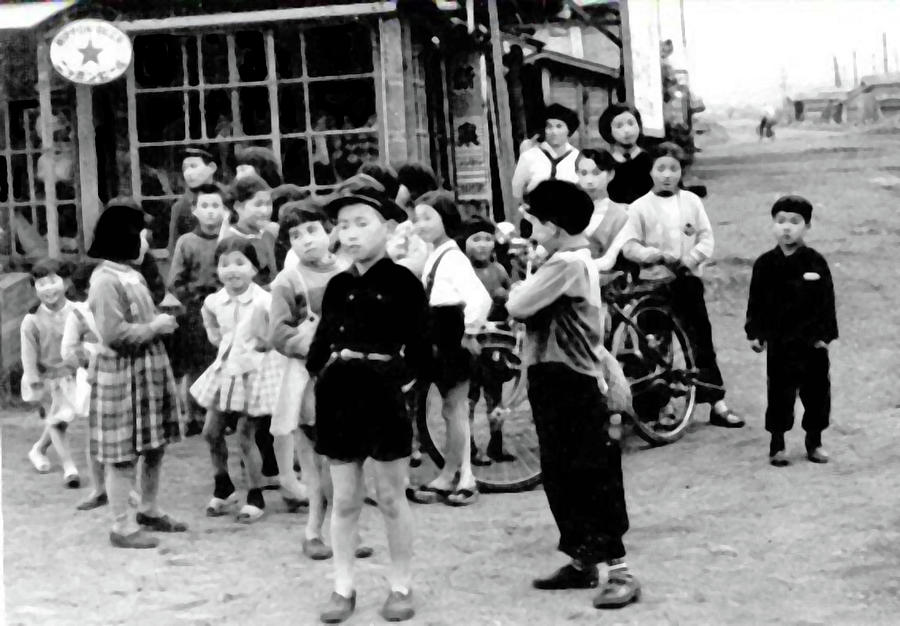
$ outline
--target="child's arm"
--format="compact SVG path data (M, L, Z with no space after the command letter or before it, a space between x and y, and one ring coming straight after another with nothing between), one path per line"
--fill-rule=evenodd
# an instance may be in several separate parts
M441 273L445 272L451 276L455 287L461 297L464 304L464 312L465 324L467 333L476 333L484 326L492 304L491 297L464 254L455 252L446 258L439 269Z
M823 300L819 309L821 322L821 342L826 345L838 338L838 328L836 316L836 309L834 289L832 276L828 265L824 258L820 256L820 260L818 271L823 282L822 286Z
M21 357L23 369L23 374L21 384L23 386L37 387L41 385L41 376L39 370L40 342L40 335L38 326L33 315L30 314L25 316L20 327Z
M696 237L695 244L682 260L682 262L692 273L704 261L712 257L714 250L714 238L710 221L701 201L696 196L690 199L695 203L694 208L695 222L693 225L696 231Z
M509 313L514 319L523 320L529 318L553 303L568 291L580 277L581 273L575 269L574 265L560 259L552 258L535 273L522 282L512 288L506 305Z
M623 256L630 261L643 265L649 265L659 263L664 259L661 251L655 247L647 246L643 243L646 239L646 234L644 226L644 218L637 209L629 213L628 220L620 232L610 249L601 259L614 260L620 249ZM598 262L598 266L603 271L602 266Z
M190 281L190 265L188 257L189 253L185 245L185 238L183 236L178 238L172 260L167 283L168 288L183 305L185 306L190 295L187 291L187 287Z
M73 309L67 316L65 321L60 350L61 356L65 363L74 368L86 366L87 360L87 355L82 345L82 338L83 332L79 317Z
M114 349L123 345L138 345L148 343L161 333L157 331L156 321L149 323L131 323L126 321L122 302L113 277L100 276L98 280L92 280L88 301L102 342ZM156 318L165 317L171 316L159 316Z
M307 369L311 376L317 376L330 358L331 352L332 338L334 334L333 328L335 315L340 315L340 281L333 279L327 284L323 298L320 320L308 352L306 364Z
M306 356L306 352L301 353L300 348L303 342L299 332L301 317L301 303L304 308L308 306L302 293L297 294L291 283L280 275L272 285L272 299L269 318L269 341L273 348L286 356L294 358L302 358Z
M212 345L217 347L221 344L222 338L221 329L217 317L210 304L210 295L205 300L201 310L201 316L208 339Z
M767 281L765 275L763 256L754 263L750 284L745 327L746 335L754 351L762 351L768 336L766 319L767 315Z

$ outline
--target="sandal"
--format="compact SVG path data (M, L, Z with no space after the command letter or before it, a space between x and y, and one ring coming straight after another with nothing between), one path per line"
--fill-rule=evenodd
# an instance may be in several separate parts
M601 588L598 594L593 600L593 606L598 609L618 609L639 601L641 596L641 586L639 582L630 574L611 575L608 580Z
M446 500L454 492L451 490L438 488L430 485L421 485L407 497L412 501L421 504L432 504Z
M32 447L27 455L29 460L37 472L43 474L50 472L51 468L51 463L47 456L35 447Z
M250 504L245 504L236 515L235 520L236 522L244 524L251 524L260 520L265 514L265 509L260 508Z
M88 497L79 503L76 507L77 510L84 511L91 510L108 504L108 495L104 492L99 494L93 494Z
M476 487L472 488L467 488L457 489L445 498L445 503L451 506L461 507L473 504L478 500L479 492Z
M236 492L233 492L225 498L212 497L206 508L206 515L209 517L218 517L228 514L228 510L238 502L238 497Z
M745 424L744 420L730 409L727 409L720 413L711 408L709 422L712 425L727 428L742 428Z

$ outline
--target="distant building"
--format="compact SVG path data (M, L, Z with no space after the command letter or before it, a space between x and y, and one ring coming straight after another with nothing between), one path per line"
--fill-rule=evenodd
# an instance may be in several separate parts
M872 122L885 117L893 117L900 114L900 73L895 72L864 76L860 81L860 84L849 93L846 100L847 118L850 122L859 123Z
M829 121L842 122L844 103L847 96L847 89L829 87L799 93L790 98L794 108L793 119L797 121L809 120L814 121Z

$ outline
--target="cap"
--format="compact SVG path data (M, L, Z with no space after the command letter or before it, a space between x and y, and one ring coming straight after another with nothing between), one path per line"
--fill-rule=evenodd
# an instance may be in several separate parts
M553 103L545 108L543 116L544 120L554 119L559 120L565 123L568 129L569 135L573 134L578 128L580 123L577 114L572 110L558 103Z
M205 149L188 147L182 150L181 156L182 160L191 157L200 157L206 162L214 162L215 159L211 153Z
M806 199L798 195L786 195L778 199L773 205L771 211L772 217L775 217L777 213L781 212L794 213L801 215L806 223L810 223L813 209L812 204Z
M357 174L342 182L337 189L334 197L330 199L324 207L325 211L330 217L335 218L341 208L355 204L363 204L376 210L385 220L404 221L408 218L407 212L385 195L384 188L377 180L365 174Z

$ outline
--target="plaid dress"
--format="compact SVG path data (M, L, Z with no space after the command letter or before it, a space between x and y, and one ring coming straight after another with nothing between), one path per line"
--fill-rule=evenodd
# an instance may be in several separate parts
M95 318L103 347L109 348L90 362L87 381L92 385L90 411L97 420L92 432L98 460L104 463L132 462L140 453L161 448L180 439L179 416L176 398L176 384L162 340L153 336L147 327L157 313L145 281L137 271L125 265L104 261L95 270L92 276L88 302Z

